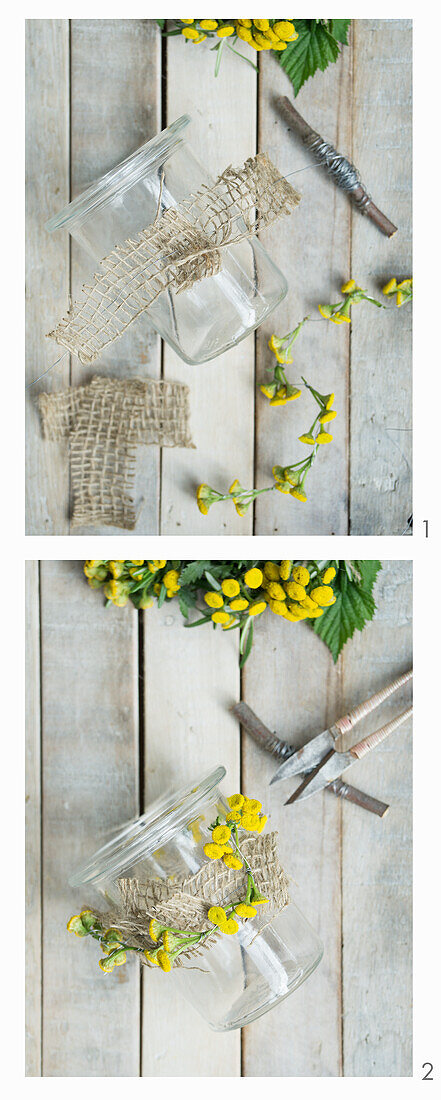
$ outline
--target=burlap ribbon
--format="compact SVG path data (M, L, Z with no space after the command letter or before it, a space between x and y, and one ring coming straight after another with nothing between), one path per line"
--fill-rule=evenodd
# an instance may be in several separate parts
M188 959L213 946L220 934L208 919L208 911L212 905L233 905L245 899L247 888L247 871L245 866L240 871L227 868L221 860L207 862L195 875L166 881L153 879L142 882L137 879L125 878L118 881L121 903L114 911L99 915L104 924L115 926L123 932L127 944L152 950L155 946L148 933L149 920L153 917L169 927L186 931L212 933L201 943L189 948L176 959L175 965L182 965L183 960ZM277 856L277 833L273 832L266 835L251 837L241 842L241 851L250 865L256 886L269 903L258 907L258 914L252 923L257 935L262 931L261 920L266 927L289 902L289 880Z
M92 363L106 346L116 340L139 315L149 308L164 290L172 288L181 293L200 280L218 273L222 265L222 250L252 236L295 208L300 200L300 195L280 174L265 153L246 160L241 169L226 168L212 187L205 186L175 207L169 208L133 240L129 239L118 245L102 260L90 286L84 285L79 298L67 314L48 335L77 355L82 363Z
M71 479L73 494L72 526L95 525L112 525L130 530L136 526L136 515L132 493L134 484L137 446L153 444L169 447L193 447L189 425L189 389L182 383L150 380L118 380L96 376L90 384L54 394L40 394L38 401L44 438L53 441L65 439L69 442Z

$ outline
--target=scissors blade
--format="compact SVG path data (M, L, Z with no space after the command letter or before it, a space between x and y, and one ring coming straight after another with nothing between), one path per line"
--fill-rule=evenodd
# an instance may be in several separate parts
M270 785L303 772L308 772L321 760L328 750L335 747L335 741L329 729L324 731L310 741L286 760L275 773L270 782Z
M350 752L342 753L335 752L323 766L300 794L296 800L300 801L323 789L331 783L335 781L347 767L354 763L355 759Z

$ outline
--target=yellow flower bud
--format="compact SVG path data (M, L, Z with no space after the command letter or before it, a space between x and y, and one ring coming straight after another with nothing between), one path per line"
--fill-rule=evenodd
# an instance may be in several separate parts
M244 576L245 583L249 588L256 589L260 587L263 579L263 574L259 568L253 568L248 570Z
M239 594L240 590L240 585L236 579L230 578L225 578L221 583L222 590L224 594L228 597L233 597Z
M204 600L209 607L214 608L219 608L223 607L224 601L222 596L219 592L215 591L210 591L204 594Z

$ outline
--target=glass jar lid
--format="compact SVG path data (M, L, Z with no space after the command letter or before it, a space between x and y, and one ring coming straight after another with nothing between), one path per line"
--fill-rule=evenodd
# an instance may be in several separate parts
M152 803L146 813L128 824L110 841L96 852L87 864L77 870L69 879L69 884L74 887L78 887L97 882L103 878L118 877L140 858L145 857L164 845L178 833L188 819L192 817L196 807L205 801L211 790L221 782L227 772L222 765L215 770L208 773L194 783L189 784L178 791L168 792Z
M190 122L190 116L185 113L169 126L92 184L81 194L47 222L45 228L50 232L64 226L70 229L73 222L83 221L91 213L111 201L116 194L121 194L162 163L179 140L182 133Z

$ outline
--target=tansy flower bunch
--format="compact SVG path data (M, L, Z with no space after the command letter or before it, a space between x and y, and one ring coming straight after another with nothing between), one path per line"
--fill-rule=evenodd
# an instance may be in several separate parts
M333 600L332 587L327 594L330 600L323 602L317 596L323 584L329 587L335 575L335 570L331 563L291 561L274 562L254 561L123 561L89 560L85 562L84 571L92 588L102 588L109 604L120 607L131 601L136 609L147 610L157 601L158 607L167 600L176 596L187 627L210 624L225 631L238 629L240 633L239 647L242 667L251 651L254 620L268 609L292 621L317 617ZM282 491L286 491L286 471L276 467L274 475L279 478ZM200 615L195 619L189 616L193 609ZM321 408L325 408L325 397L321 395Z
M230 20L220 19L192 19L190 20L174 20L172 30L164 30L164 21L159 21L164 33L169 36L179 34L188 42L198 46L208 38L214 40L215 44L213 48L217 53L215 76L218 76L223 48L226 46L248 63L248 59L233 47L245 42L256 51L270 50L282 52L299 37L291 20L265 19L234 19Z
M197 506L203 515L207 514L210 506L221 501L232 500L239 516L245 515L251 503L261 494L275 490L283 493L300 502L307 502L307 496L304 489L306 477L314 462L320 446L332 442L334 436L326 430L326 425L336 417L337 413L332 407L334 400L334 394L321 394L303 378L301 383L312 395L318 406L318 411L309 429L298 438L300 442L312 448L308 457L286 466L275 465L272 470L274 483L259 489L248 489L243 487L237 477L232 483L227 493L223 493L204 483L199 486L196 493ZM271 404L284 404L292 398L271 399ZM300 395L300 389L295 389L295 396ZM267 387L261 387L265 391Z

